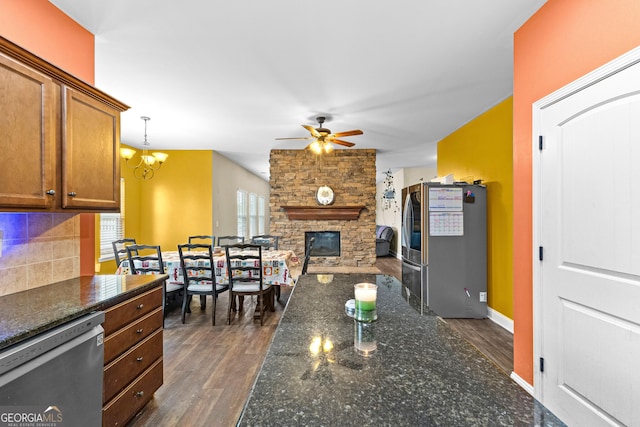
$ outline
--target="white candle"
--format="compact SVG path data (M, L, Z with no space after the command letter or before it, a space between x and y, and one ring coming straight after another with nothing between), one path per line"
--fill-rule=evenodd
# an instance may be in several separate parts
M373 284L369 283L360 283L355 285L354 289L355 295L356 306L356 310L368 311L375 310L376 308L377 286Z

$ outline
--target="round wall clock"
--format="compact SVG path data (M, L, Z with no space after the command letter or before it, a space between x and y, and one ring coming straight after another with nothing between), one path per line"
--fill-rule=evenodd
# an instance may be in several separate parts
M333 203L334 199L334 193L332 189L328 186L322 186L317 189L316 198L317 202L321 205L329 205Z

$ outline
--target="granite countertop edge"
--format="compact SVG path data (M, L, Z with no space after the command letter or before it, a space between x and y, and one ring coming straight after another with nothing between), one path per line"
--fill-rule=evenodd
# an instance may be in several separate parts
M0 351L11 347L39 334L95 311L102 311L161 285L168 275L160 276L143 275L137 276L113 275L97 275L69 279L40 287L0 297Z

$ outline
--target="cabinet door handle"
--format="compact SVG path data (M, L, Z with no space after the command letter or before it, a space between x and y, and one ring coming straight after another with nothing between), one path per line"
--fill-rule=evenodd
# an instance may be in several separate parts
M143 357L137 357L136 360L137 362L141 362L143 361Z
M143 328L139 328L141 329L137 329L136 332L136 333L141 334L143 332Z
M69 191L68 196L73 197L75 197L77 195L76 192L72 192L74 191L70 192Z
M144 395L144 391L139 391L135 393L135 397L142 397Z
M136 307L138 309L142 309L144 306L144 304L140 304Z
M56 194L55 190L53 189L49 189L51 190L47 190L46 193L47 195L51 195L52 196Z

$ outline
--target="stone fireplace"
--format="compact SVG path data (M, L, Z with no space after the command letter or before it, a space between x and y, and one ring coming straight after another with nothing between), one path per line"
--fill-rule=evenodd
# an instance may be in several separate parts
M338 254L325 254L327 244L318 245L323 253L313 254L309 265L368 267L375 265L376 170L375 166L376 152L372 149L339 149L319 157L307 150L272 150L270 156L270 233L281 236L280 247L289 248L302 258L305 250L305 237L311 232L321 233L330 231L338 240ZM316 192L323 184L332 187L335 197L333 204L321 207L316 200Z

